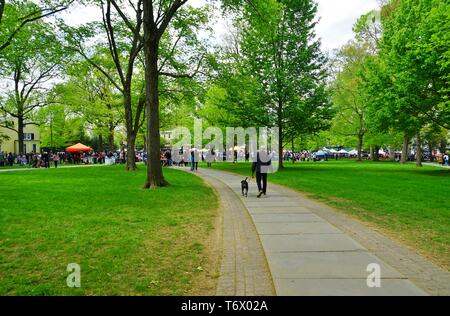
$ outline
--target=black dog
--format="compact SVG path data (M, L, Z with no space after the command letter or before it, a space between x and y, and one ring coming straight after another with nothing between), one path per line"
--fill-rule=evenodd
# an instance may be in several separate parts
M248 180L247 182L248 177L246 178L244 178L246 179L241 181L242 196L243 196L247 197L248 189Z

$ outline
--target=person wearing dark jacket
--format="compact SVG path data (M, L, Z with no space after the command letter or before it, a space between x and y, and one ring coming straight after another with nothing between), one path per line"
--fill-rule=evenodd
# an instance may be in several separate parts
M256 171L256 180L258 188L258 193L257 197L260 198L262 194L266 195L267 183L267 174L271 166L271 160L269 154L266 152L258 152L256 159L252 164L252 178L254 178L254 174Z

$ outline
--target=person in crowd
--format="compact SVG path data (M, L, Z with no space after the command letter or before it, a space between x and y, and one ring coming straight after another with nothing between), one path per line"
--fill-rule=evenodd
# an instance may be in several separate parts
M214 159L214 154L212 149L208 149L207 153L206 151L206 156L205 158L207 162L207 166L208 168L212 167L212 162Z
M160 160L161 164L163 167L167 165L167 161L164 154L162 152L160 155Z
M444 153L443 157L443 161L445 166L449 166L449 155L446 153Z
M59 160L60 162L60 157L58 153L54 153L56 154L53 154L52 159L54 163L55 168L59 167L58 166Z
M443 165L444 161L443 158L443 154L441 153L439 153L437 157L437 160L439 164Z
M171 151L169 150L167 150L164 155L165 155L166 162L167 166L172 166L172 158Z
M45 167L46 168L50 168L50 154L46 152L45 151L43 155L43 159Z
M196 150L195 148L191 150L191 167L191 171L198 170L198 163L200 158L197 148Z
M14 163L14 157L12 153L10 152L7 157L7 159L8 165L12 167Z

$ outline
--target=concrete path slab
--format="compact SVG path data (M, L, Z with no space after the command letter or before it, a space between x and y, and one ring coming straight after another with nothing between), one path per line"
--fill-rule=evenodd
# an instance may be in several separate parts
M286 253L281 256L275 253L267 253L267 258L272 264L271 268L274 274L283 279L289 278L298 279L296 278L315 279L344 279L348 278L361 279L367 279L368 274L366 269L369 264L374 263L379 264L382 272L381 279L406 279L403 275L375 256L365 251L355 251L353 252L304 252Z
M260 238L264 249L265 249L266 254L274 252L273 256L285 257L281 252L301 252L320 251L320 252L353 251L366 250L364 248L348 236L344 234L308 234L294 235L286 234L284 235L261 235Z
M251 216L266 256L277 295L426 295L426 293L411 282L404 275L372 253L366 248L347 234L321 217L317 215L317 204L313 201L300 196L291 190L269 184L268 195L260 198L256 198L255 184L251 182L248 197L242 197L240 185L241 176L210 169L200 169L199 174L203 176L214 178L222 182L230 188L242 202ZM381 288L370 288L367 284L367 278L372 271L367 272L368 264L377 263L381 269Z
M381 288L371 288L366 285L366 280L358 279L274 279L275 286L277 289L277 294L283 296L346 296L350 295L355 296L425 296L426 294L411 282L407 280L399 279L393 279L381 280Z
M310 214L311 212L305 209L299 208L298 207L292 208L283 208L263 207L259 207L257 208L253 208L248 212L253 215L264 214Z
M237 199L235 193L225 184L214 178L203 176L214 188L220 197L221 208L223 217L223 248L222 259L216 294L220 296L268 296L275 295L272 279L267 263L264 251L260 242L251 218L241 201Z
M296 235L305 234L342 234L342 231L331 225L325 222L310 222L298 223L300 222L292 223L273 223L275 222L265 223L262 222L257 225L258 234L263 235L287 235L292 234Z
M298 213L294 214L290 213L282 213L262 214L258 214L254 212L251 214L253 219L255 223L289 223L296 222L300 223L305 222L324 222L324 220L314 214L310 213ZM245 206L249 207L248 204Z

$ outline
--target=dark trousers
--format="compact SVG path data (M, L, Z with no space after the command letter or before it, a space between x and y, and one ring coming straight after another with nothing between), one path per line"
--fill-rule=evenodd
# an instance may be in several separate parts
M267 173L261 173L257 172L256 174L256 178L258 189L258 191L263 191L264 195L266 193L267 183ZM261 184L262 181L262 186Z

